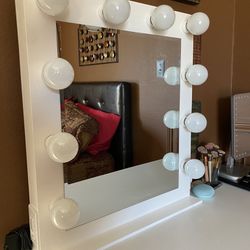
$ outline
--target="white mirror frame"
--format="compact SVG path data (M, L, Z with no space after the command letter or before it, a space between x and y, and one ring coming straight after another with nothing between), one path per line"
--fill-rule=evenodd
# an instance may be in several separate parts
M67 231L60 230L53 225L50 219L50 205L57 200L64 197L64 185L62 164L51 161L46 151L44 144L46 138L61 131L60 102L59 92L48 88L44 83L41 76L44 65L49 61L57 57L57 43L56 20L73 23L91 24L93 26L108 27L100 15L100 9L103 4L104 0L70 0L68 9L65 13L55 18L48 16L40 11L35 0L16 0L16 7L18 31L20 58L23 102L28 172L30 205L29 209L31 233L35 249L47 250L52 249L103 249L120 238L125 237L130 233L109 233L113 228L124 225L161 208L190 197L190 177L186 176L183 170L183 166L186 160L190 159L191 143L191 133L186 130L183 122L185 117L191 113L192 99L192 87L180 79L180 115L179 138L179 185L177 189L153 198L89 223ZM172 37L181 39L181 69L185 71L192 64L193 56L193 39L192 35L185 33L183 27L189 15L184 13L176 12L176 19L174 24L168 31L154 31L150 25L150 16L155 7L130 1L131 13L125 24L112 27L128 31L145 33ZM173 214L178 212L173 210Z

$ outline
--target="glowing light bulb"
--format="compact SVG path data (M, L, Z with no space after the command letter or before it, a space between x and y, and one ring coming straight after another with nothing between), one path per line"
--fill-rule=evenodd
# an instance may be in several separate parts
M111 24L118 25L124 23L128 18L130 14L131 9L130 4L128 0L106 0L103 6L103 10L102 11L105 21Z
M198 179L202 177L204 175L205 171L205 167L203 163L200 160L194 159L187 161L184 166L184 170L187 175L191 178L194 179Z
M62 132L57 133L57 134L50 136L47 138L45 143L47 152L50 158L56 162L63 163L68 162L74 159L77 154L79 149L79 145L75 137L72 135L68 133Z
M74 200L66 198L68 199L60 199L53 203L50 213L50 216L53 223L56 227L62 230L67 230L72 228L77 225L78 222L80 217L80 210L77 203Z
M168 29L174 24L175 18L175 12L170 6L166 5L161 5L157 7L156 7L152 13L150 20L152 25L156 30L163 31Z
M187 71L185 75L186 79L190 84L195 85L200 85L207 81L208 76L208 72L206 68L206 67L202 66L204 65L197 64L190 66Z
M190 16L187 21L186 27L189 32L194 35L200 35L206 32L209 27L210 22L209 18L205 13L201 12L197 12Z
M42 76L43 74L43 78L46 85L53 89L58 90L67 88L73 81L74 79L74 72L73 68L70 63L65 60L61 58L57 58L51 61L50 61L44 66Z
M195 133L199 133L206 129L207 123L207 121L205 116L199 113L191 113L191 114L187 116L184 122L186 127L190 132Z

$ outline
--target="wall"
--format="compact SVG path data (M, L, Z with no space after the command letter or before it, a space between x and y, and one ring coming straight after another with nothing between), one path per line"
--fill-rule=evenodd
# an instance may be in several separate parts
M28 197L27 176L25 154L23 119L22 108L21 92L19 64L17 38L17 34L15 17L14 0L10 0L6 1L0 1L0 15L2 21L0 25L0 47L1 51L0 64L0 101L1 99L0 112L1 139L0 148L1 167L0 182L0 194L1 198L0 215L0 248L3 249L3 240L5 235L9 230L28 222L28 213L27 209L28 203Z
M205 11L210 16L211 22L211 26L209 30L202 38L202 63L208 67L209 73L209 81L203 86L195 88L194 93L194 99L202 99L203 111L208 118L208 127L201 137L202 141L212 141L217 142L223 146L229 141L228 137L229 117L229 107L228 98L231 94L232 84L233 37L234 27L234 19L235 1L237 2L236 11L237 16L236 25L236 33L238 38L235 42L235 61L234 80L233 85L234 91L238 91L239 83L243 83L241 88L243 92L247 79L243 78L239 79L236 71L240 70L245 78L247 71L236 66L243 65L249 61L249 54L247 50L249 37L245 38L246 34L244 28L247 25L241 25L244 19L249 20L246 6L248 6L248 0L222 0L218 1L202 0L200 4L195 6L188 5L169 0L141 0L137 2L155 5L164 4L168 4L177 10L192 13L198 11ZM1 114L5 114L3 122L3 116L1 116L1 135L2 140L0 154L2 162L0 186L2 201L0 209L1 218L0 229L0 248L4 234L10 229L27 221L27 207L28 201L27 178L25 163L24 136L23 128L21 98L16 31L14 11L14 0L7 1L0 1L1 26L0 33L0 46L1 50L0 65L0 91L1 103L0 110Z
M250 3L248 0L238 0L236 6L236 12L235 33L234 56L233 84L233 94L241 93L250 91L249 75L250 55L249 49L250 39L250 34L248 30L250 23L249 13Z

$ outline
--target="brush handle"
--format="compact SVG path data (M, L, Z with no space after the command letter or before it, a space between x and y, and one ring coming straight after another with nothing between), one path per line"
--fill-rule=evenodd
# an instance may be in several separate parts
M208 160L207 156L204 156L204 160L205 170L205 181L206 183L209 182L209 173L208 164Z
M209 182L213 181L212 180L212 170L213 170L212 166L212 162L210 159L208 162L209 178Z

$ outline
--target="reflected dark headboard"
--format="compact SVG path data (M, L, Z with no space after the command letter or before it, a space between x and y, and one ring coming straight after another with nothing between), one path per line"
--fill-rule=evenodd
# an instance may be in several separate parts
M116 169L121 169L133 166L132 165L132 142L131 119L131 84L124 82L75 82L69 87L61 92L61 101L66 98L74 97L79 102L99 110L120 115L121 119L119 126L114 137L112 141L111 147L109 151L113 155L116 165Z

